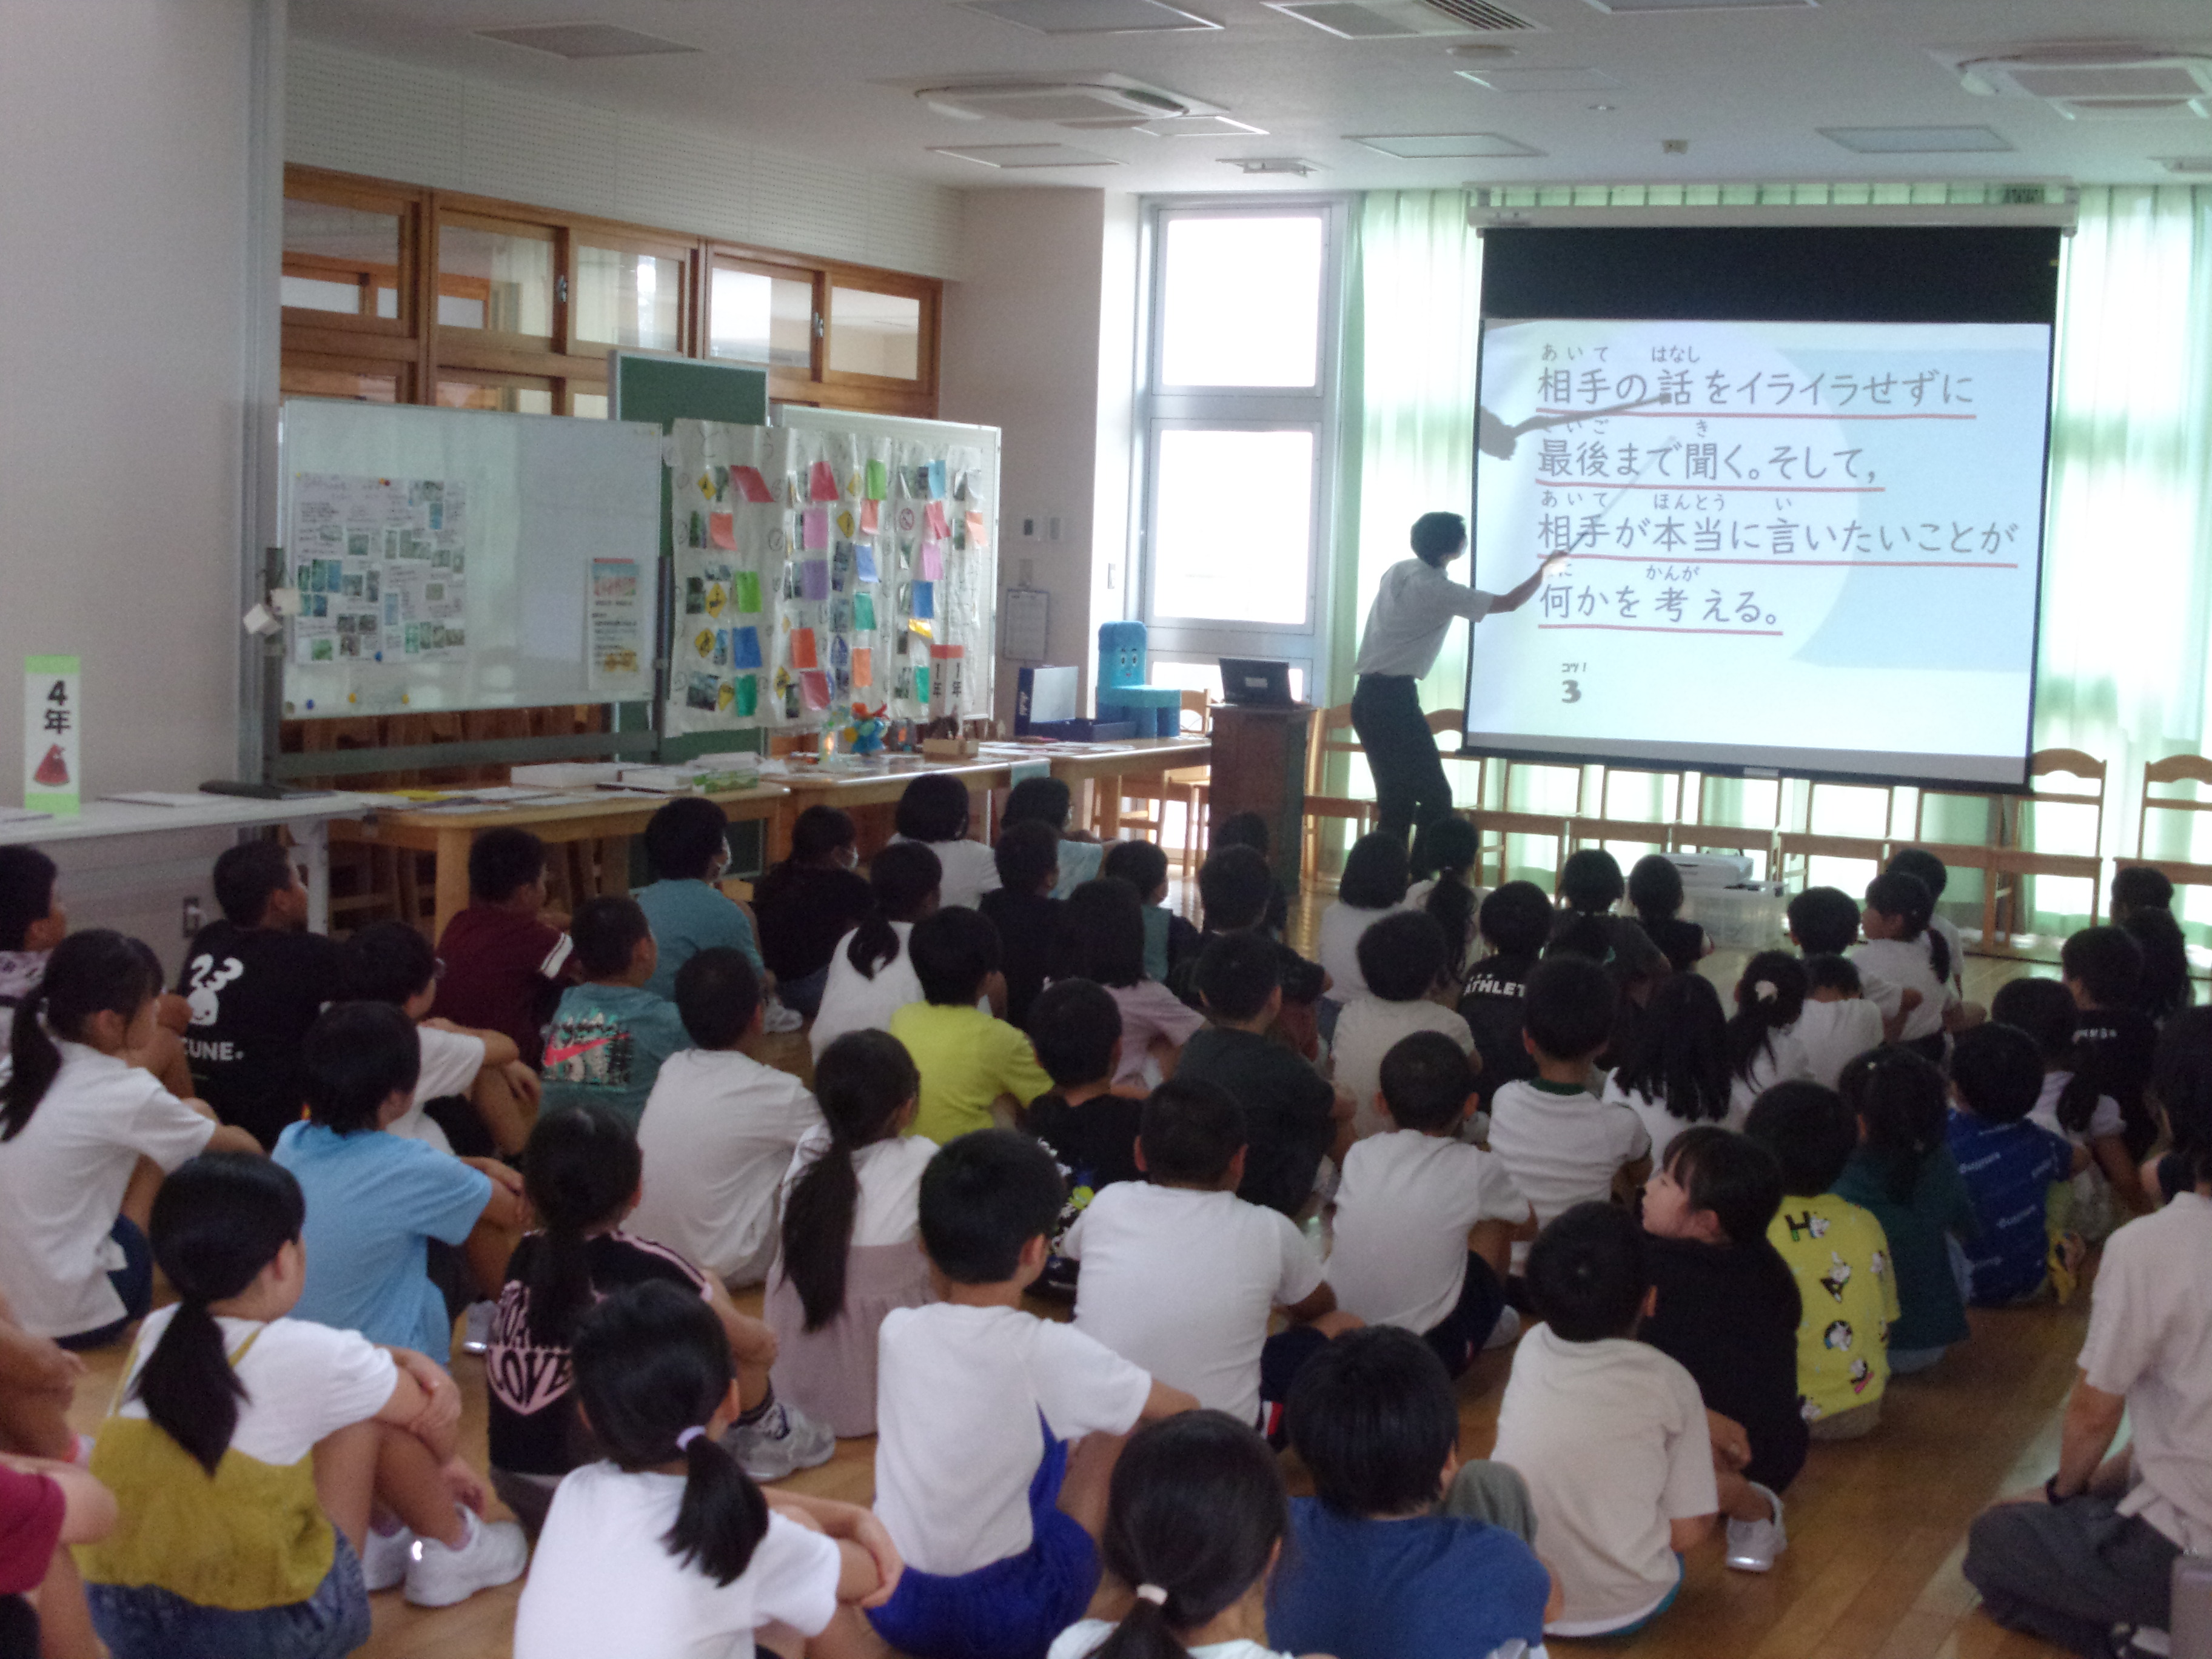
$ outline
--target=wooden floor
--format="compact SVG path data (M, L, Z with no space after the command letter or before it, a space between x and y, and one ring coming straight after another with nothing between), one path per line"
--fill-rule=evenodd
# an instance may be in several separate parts
M1967 1522L1995 1495L2039 1483L2057 1463L2061 1413L2086 1327L2086 1299L2068 1308L1972 1313L1973 1337L1927 1374L1892 1382L1881 1430L1859 1443L1814 1447L1806 1469L1785 1497L1790 1547L1765 1577L1727 1571L1717 1541L1692 1555L1680 1601L1653 1629L1629 1641L1557 1644L1559 1650L1629 1651L1654 1659L2055 1659L2060 1650L2002 1630L1983 1617L1959 1570ZM374 1596L374 1635L362 1653L381 1659L507 1659L517 1585L442 1611L413 1609L394 1591ZM1487 1455L1510 1354L1491 1354L1460 1382L1462 1456ZM872 1497L872 1440L841 1442L834 1461L786 1483L797 1489L865 1504ZM457 1355L454 1369L466 1403L462 1446L481 1470L487 1452L483 1363ZM94 1354L73 1413L81 1431L94 1431L112 1391L123 1349ZM1972 957L1966 963L1968 997L1984 1003L2001 983L2034 968ZM805 1075L810 1070L803 1039L772 1039L762 1056ZM1743 952L1708 957L1705 971L1731 987ZM1294 930L1310 947L1311 915L1300 913ZM757 1312L757 1291L739 1304Z

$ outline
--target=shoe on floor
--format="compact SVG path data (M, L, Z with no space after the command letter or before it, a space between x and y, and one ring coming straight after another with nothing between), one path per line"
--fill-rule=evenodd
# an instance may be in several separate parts
M1788 1547L1781 1500L1777 1493L1756 1482L1747 1483L1766 1498L1772 1510L1769 1518L1759 1521L1728 1520L1725 1565L1735 1570L1751 1572L1771 1571L1777 1556Z
M1497 1321L1483 1346L1486 1351L1498 1350L1510 1346L1522 1335L1522 1323L1518 1311L1509 1306L1501 1309Z
M486 1522L464 1512L468 1535L458 1549L427 1537L420 1540L415 1560L406 1574L405 1599L410 1604L434 1608L458 1604L480 1590L508 1583L521 1576L528 1565L529 1548L524 1531L517 1523Z
M815 1467L829 1461L836 1449L834 1432L780 1399L775 1401L758 1423L735 1425L723 1441L725 1446L756 1482L780 1480L799 1469Z
M416 1534L403 1525L388 1534L379 1531L373 1523L366 1536L361 1561L367 1589L374 1593L398 1587L405 1581L413 1558Z
M498 1304L489 1299L471 1304L465 1310L464 1338L461 1345L463 1351L470 1354L481 1356L488 1352Z
M805 1025L805 1017L772 998L766 1004L763 1012L763 1030L769 1033L782 1033L797 1031Z

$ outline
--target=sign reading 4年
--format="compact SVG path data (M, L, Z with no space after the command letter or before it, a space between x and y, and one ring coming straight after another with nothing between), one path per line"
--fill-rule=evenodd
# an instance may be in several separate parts
M76 816L80 803L80 747L82 720L79 657L33 655L26 658L23 805L28 810L61 816Z

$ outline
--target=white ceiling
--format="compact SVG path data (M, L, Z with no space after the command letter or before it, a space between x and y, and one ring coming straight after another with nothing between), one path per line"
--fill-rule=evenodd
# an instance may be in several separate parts
M1206 33L1051 38L936 0L291 0L292 28L313 40L680 125L714 126L760 144L958 187L1071 183L1148 191L1553 183L1942 179L2124 183L2171 179L2159 157L2212 155L2212 118L2073 122L2039 100L1971 95L1931 53L1939 49L2002 50L2093 38L2212 50L2212 9L2198 0L1828 0L1815 8L1613 15L1586 0L1501 0L1546 32L1366 42L1337 39L1249 0L1177 0L1226 27ZM1216 105L1266 135L1164 138L1000 118L966 122L930 112L911 89L970 77L1115 72ZM471 30L590 21L614 23L702 49L696 53L575 63L473 36ZM1989 125L2014 147L1991 154L1856 155L1837 147L1817 128ZM1597 91L1492 92L1455 73L1485 66L1447 55L1455 42L1506 44L1515 53L1499 67L1596 70L1620 84ZM1347 141L1347 135L1498 133L1543 153L1514 159L1394 160ZM1109 156L1122 165L1000 172L934 153L931 147L1054 143ZM1248 179L1224 160L1289 155L1319 164L1311 179ZM1663 154L1662 140L1687 139L1687 154Z

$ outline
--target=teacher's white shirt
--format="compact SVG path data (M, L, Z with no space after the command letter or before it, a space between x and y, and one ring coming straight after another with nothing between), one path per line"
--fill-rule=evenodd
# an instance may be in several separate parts
M1355 666L1357 675L1425 677L1432 668L1446 633L1456 617L1479 621L1492 609L1498 597L1451 579L1445 572L1417 557L1399 562L1386 571L1369 614Z

